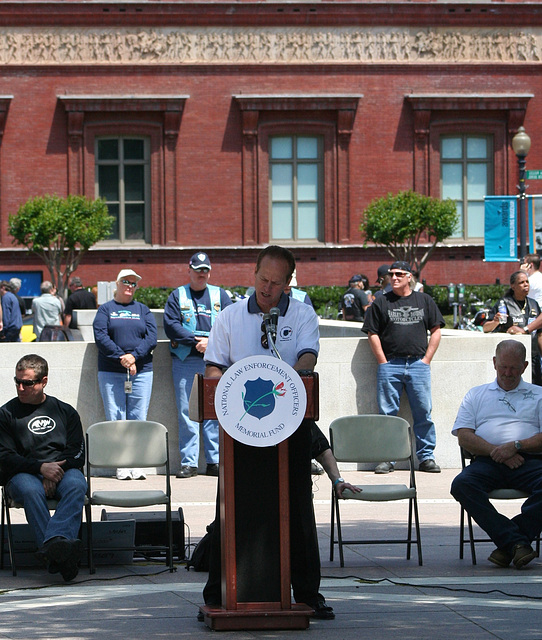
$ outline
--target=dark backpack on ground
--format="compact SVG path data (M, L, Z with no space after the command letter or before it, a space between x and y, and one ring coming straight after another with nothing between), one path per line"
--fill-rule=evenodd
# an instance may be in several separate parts
M189 560L187 561L186 568L189 571L191 567L196 571L202 571L209 572L209 564L211 544L211 540L215 524L215 522L213 522L205 528L207 532L196 546Z

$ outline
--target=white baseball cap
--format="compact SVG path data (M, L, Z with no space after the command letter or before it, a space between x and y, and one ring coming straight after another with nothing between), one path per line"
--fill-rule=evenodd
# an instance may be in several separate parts
M116 281L118 282L119 281L124 278L128 276L132 276L139 280L141 279L141 276L137 274L134 270L130 269L122 269L118 274Z

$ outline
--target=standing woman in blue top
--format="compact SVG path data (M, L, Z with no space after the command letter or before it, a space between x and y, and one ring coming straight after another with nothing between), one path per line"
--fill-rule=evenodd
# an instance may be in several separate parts
M134 294L141 276L131 269L124 269L119 272L116 283L117 287L113 299L99 307L93 325L95 341L98 348L98 380L107 420L146 420L151 395L153 379L152 350L157 346L157 329L155 319L147 306L134 300ZM117 469L117 479L144 479L145 475L142 469Z

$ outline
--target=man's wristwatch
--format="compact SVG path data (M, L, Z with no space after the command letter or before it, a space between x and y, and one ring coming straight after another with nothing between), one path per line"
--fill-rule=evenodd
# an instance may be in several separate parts
M517 451L521 450L522 449L522 445L520 440L516 440L514 443L514 445Z
M340 483L344 483L345 481L342 477L338 477L333 483L333 487Z

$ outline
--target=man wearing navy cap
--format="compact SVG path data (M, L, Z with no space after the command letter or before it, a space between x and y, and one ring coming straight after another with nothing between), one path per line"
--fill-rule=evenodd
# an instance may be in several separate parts
M348 321L364 322L365 311L368 307L370 303L366 293L361 289L362 283L361 275L353 275L349 281L349 289L341 296L341 307L343 314L343 318Z
M377 273L377 284L380 285L380 289L375 292L374 297L375 298L380 296L384 293L391 291L391 285L389 273L390 267L388 264L383 264L378 268Z
M190 282L173 291L167 300L164 312L164 330L170 341L170 348L172 359L172 372L178 412L179 430L179 444L181 455L181 468L176 477L181 478L189 478L198 475L199 441L199 424L189 419L189 398L195 373L204 373L205 366L203 359L207 346L209 333L216 317L221 310L232 303L226 292L219 287L207 284L210 278L211 264L207 254L200 251L191 256L188 270ZM203 422L203 437L204 451L207 464L206 475L218 476L219 446L218 422L213 419Z
M408 262L396 261L390 266L391 290L376 298L366 313L363 331L368 333L370 347L378 363L377 382L377 400L380 414L397 415L403 390L406 390L413 418L413 427L416 440L416 449L420 471L439 473L441 468L435 462L436 431L432 418L430 363L439 345L444 320L434 300L425 293L412 291L410 285L412 271ZM375 468L375 473L388 473L394 470L394 462L382 462ZM427 341L428 330L431 336Z

